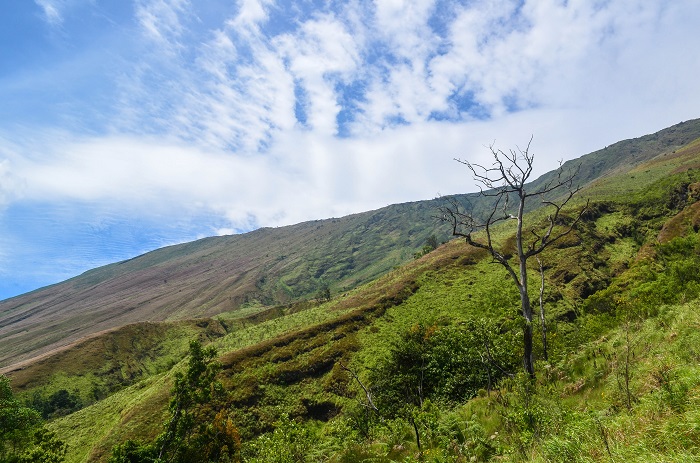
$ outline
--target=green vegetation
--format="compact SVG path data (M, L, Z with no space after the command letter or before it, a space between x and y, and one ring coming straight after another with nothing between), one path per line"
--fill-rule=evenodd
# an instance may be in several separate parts
M213 412L210 406L223 392L220 384L214 380L221 367L215 362L216 350L212 348L203 348L199 342L193 340L190 344L189 356L186 373L176 372L169 409L169 416L163 427L163 432L152 442L141 443L131 440L115 446L109 459L109 463L145 463L154 462L231 461L237 458L240 447L240 436L229 418L222 412Z
M59 463L63 461L67 449L65 444L57 438L55 434L43 427L39 413L35 410L24 406L15 398L9 383L9 379L5 375L0 375L0 463Z
M336 219L308 222L287 227L261 229L246 234L209 238L157 250L136 258L98 268L65 282L5 301L0 301L0 369L26 361L96 333L144 321L169 321L215 316L247 307L284 305L315 297L326 284L333 295L341 294L368 282L409 261L415 255L424 253L433 234L439 243L449 239L449 232L435 221L436 209L444 203L444 198L396 205ZM660 178L700 167L697 160L700 144L690 143L700 137L700 120L685 122L644 137L623 141L564 164L565 168L580 163L581 170L577 178L588 189L590 197L624 195L643 190ZM473 194L456 196L479 216L488 211L490 204ZM535 190L552 179L555 173L551 172L532 182ZM534 212L540 204L534 200L527 209Z
M253 298L244 308L209 319L128 327L101 335L9 375L18 394L0 409L22 410L28 424L20 426L28 449L50 448L50 442L66 442L66 462L153 462L176 461L221 462L459 462L482 461L517 462L692 462L700 457L700 225L700 141L641 160L634 168L597 181L580 192L581 201L562 211L562 223L573 223L585 200L591 202L573 230L541 253L546 284L543 295L548 333L548 357L545 361L538 323L533 320L536 380L522 372L523 331L519 294L503 265L495 265L487 253L456 240L443 244L424 232L403 266L347 291L324 276L372 267L369 261L352 270L346 258L330 262L318 276L299 271L281 282L293 291L295 278L314 280L311 297L271 307ZM514 225L506 223L491 234L506 255L514 255ZM526 216L529 222L547 227L547 214L535 209ZM42 413L48 420L44 433L30 437ZM387 241L400 239L401 228L387 230ZM346 239L359 243L364 232L357 230ZM529 298L539 300L539 288L530 286ZM528 271L539 272L538 264L528 261ZM90 394L95 383L102 394Z
M166 372L183 359L187 352L189 342L194 338L208 343L226 334L225 325L212 319L155 324L151 323L131 324L97 337L88 339L69 349L64 350L48 358L40 360L22 369L12 373L13 384L20 399L33 408L39 411L45 419L66 415L105 398L114 393L145 378Z

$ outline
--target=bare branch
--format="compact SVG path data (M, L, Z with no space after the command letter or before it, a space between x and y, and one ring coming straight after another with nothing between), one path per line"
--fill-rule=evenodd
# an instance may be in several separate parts
M369 389L364 385L355 372L341 362L338 362L342 369L350 373L352 377L353 377L363 390L366 396L367 404L362 404L378 413L379 410L373 402L372 395Z
M544 202L557 208L555 214L548 217L549 225L545 234L537 241L531 243L526 254L527 258L538 255L539 254L550 245L569 235L576 227L585 213L588 209L591 200L588 200L585 205L580 211L572 223L565 228L565 230L551 237L562 207L562 206L547 202ZM536 235L535 231L531 232Z

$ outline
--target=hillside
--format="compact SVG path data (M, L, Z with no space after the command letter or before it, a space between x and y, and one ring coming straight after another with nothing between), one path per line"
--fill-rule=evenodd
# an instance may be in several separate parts
M0 350L0 366L5 366L54 349L93 333L140 321L158 321L210 316L243 307L280 304L315 296L325 283L335 294L377 277L389 269L410 259L432 233L445 238L433 220L434 204L427 202L394 206L373 212L273 229L261 229L247 234L203 239L195 242L164 248L127 261L99 268L62 283L23 295L0 303L0 334L4 341Z
M504 271L484 254L456 240L324 303L308 302L270 308L253 307L222 313L214 320L157 324L135 324L97 336L10 374L18 394L39 404L52 404L52 398L67 394L85 407L50 422L48 426L70 445L69 461L105 461L115 445L132 438L145 445L161 432L174 379L186 368L186 338L197 338L219 352L221 390L197 414L203 439L208 429L229 429L244 461L631 461L697 461L700 444L697 421L700 373L697 369L697 343L700 249L700 138L588 183L573 211L589 198L592 203L575 232L543 255L547 283L544 295L550 339L548 361L543 361L541 342L536 346L538 380L535 385L518 376L522 333L516 292ZM367 386L379 411L367 408ZM506 243L513 231L506 227L497 232ZM543 214L534 210L527 219L537 225ZM95 398L94 386L105 393ZM532 284L533 301L539 288Z
M446 239L446 229L437 225L434 218L441 199L390 206L377 210L341 218L309 222L287 227L257 230L247 234L210 238L157 250L130 260L95 269L65 282L0 302L0 369L30 359L69 344L89 335L135 322L174 320L208 316L245 307L270 306L315 297L322 288L329 287L333 294L341 293L365 283L410 260L432 234L442 241ZM700 136L700 119L679 124L654 134L620 142L565 164L582 164L579 179L582 184L630 170L641 163L661 154L666 154ZM467 195L476 212L484 206L472 195ZM536 185L549 180L551 172L532 183Z

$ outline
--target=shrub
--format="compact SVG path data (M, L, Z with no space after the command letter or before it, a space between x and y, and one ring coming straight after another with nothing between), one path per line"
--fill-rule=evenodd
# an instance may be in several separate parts
M477 395L478 389L490 387L506 372L516 368L519 345L516 332L509 329L504 330L491 320L473 319L460 325L432 326L416 325L409 329L392 348L389 354L370 375L370 381L377 391L378 405L382 412L395 416L406 403L420 406L425 398L450 403L458 403Z

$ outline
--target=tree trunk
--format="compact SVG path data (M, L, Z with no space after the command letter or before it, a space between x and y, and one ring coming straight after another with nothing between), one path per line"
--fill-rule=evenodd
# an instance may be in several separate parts
M527 258L523 248L523 238L522 233L523 229L524 201L525 190L519 191L520 199L517 218L516 243L519 262L519 282L518 286L520 294L522 312L525 322L523 331L524 339L524 343L523 366L528 375L533 379L535 378L535 373L533 361L533 340L532 317L532 310L528 291Z
M529 297L526 292L525 293L521 287L521 302L525 323L523 329L523 343L524 347L523 360L523 366L528 375L533 379L535 378L535 374L533 358L533 339L532 316L532 311Z
M537 256L553 243L572 232L588 207L588 202L571 224L565 225L562 231L557 231L561 225L560 213L581 187L573 184L581 166L567 171L561 162L555 179L532 192L527 192L529 178L533 171L534 156L530 152L531 139L524 151L519 148L507 152L488 146L495 160L492 166L486 167L458 159L457 161L467 166L473 175L473 179L486 188L481 191L480 197L492 198L492 206L484 219L462 207L456 199L450 200L450 206L440 208L444 220L450 223L453 235L463 237L469 245L489 251L494 260L503 266L516 284L520 293L522 313L524 320L524 354L523 361L524 369L531 378L535 378L533 359L533 316L528 291L527 258ZM528 200L538 198L544 205L554 208L543 233L537 226L530 230L533 236L528 239L523 235L525 205ZM512 252L510 245L500 248L494 244L493 225L517 218L515 241L517 253L517 265L511 260ZM547 359L547 334L542 300L540 306L544 352ZM547 200L560 188L567 192L559 202ZM517 198L517 216L511 214L512 208L510 202ZM485 232L485 238L474 238L473 234L479 231ZM543 285L539 293L542 299Z
M421 444L419 432L415 419L412 415L410 418L410 422L413 426L416 438L417 448L418 446L419 453L422 453L422 449Z
M538 256L537 260L539 267L541 281L539 297L540 313L541 331L543 347L543 356L545 361L548 361L547 331L546 322L545 312L544 307L544 288L545 282L543 265L541 261Z

